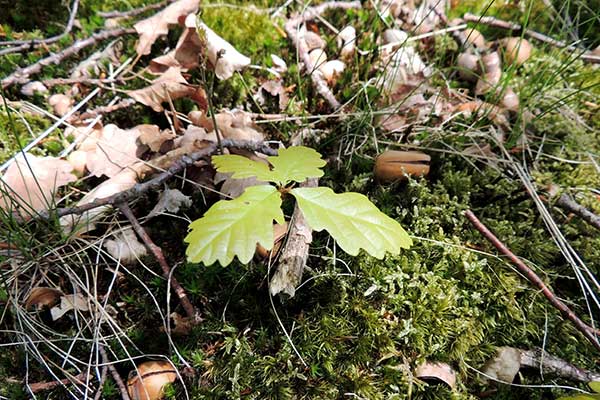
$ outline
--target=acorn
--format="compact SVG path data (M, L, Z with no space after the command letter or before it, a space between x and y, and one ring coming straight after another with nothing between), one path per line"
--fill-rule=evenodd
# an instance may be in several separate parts
M430 170L430 163L431 157L424 153L416 151L400 151L390 150L379 155L375 161L374 174L377 180L381 182L391 182L395 181L406 180L408 176L417 177L426 176Z
M531 44L525 39L518 37L510 37L499 40L499 43L503 50L503 57L506 64L509 65L515 64L519 66L529 59L531 54L532 48Z
M129 374L129 378L127 382L127 391L132 400L159 400L164 397L164 393L163 389L165 385L174 382L177 377L177 371L169 361L148 361L137 366L137 370L132 370Z

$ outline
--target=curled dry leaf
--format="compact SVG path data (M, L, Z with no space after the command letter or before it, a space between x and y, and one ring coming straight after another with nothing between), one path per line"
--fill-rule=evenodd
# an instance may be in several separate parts
M133 370L129 373L129 377L127 383L127 391L132 400L161 400L164 396L164 386L177 380L177 371L171 363L167 361L148 361L137 366L137 370Z
M219 132L223 138L235 140L263 142L263 134L260 132L249 114L240 110L233 110L231 111L225 111L215 115L216 124ZM199 125L205 129L209 133L215 131L213 119L203 114L198 121Z
M286 63L283 59L278 56L274 54L270 55L272 62L272 68L277 72L281 73L285 73L286 72L288 68Z
M181 70L177 66L169 69L157 79L153 81L151 85L145 88L131 91L127 91L127 94L137 101L152 108L154 111L159 112L163 111L162 103L184 97L190 98L199 104L200 108L207 109L207 103L206 96L203 89L188 84L186 80L181 74Z
M467 117L474 115L486 117L500 127L505 129L509 128L508 116L497 106L478 100L477 100L459 104L455 109L455 112L463 113Z
M340 49L340 57L343 59L347 59L353 56L355 51L356 45L356 29L352 26L346 26L341 30L337 36L337 45Z
M184 133L180 136L175 139L174 144L175 148L184 148L188 147L193 146L199 149L202 148L204 143L213 143L217 142L216 134L212 131L209 135L204 128L192 125L189 125Z
M54 288L46 287L34 287L31 291L26 300L25 305L26 309L30 309L35 307L36 309L40 309L44 307L52 307L58 303L60 298L64 295L62 291Z
M72 107L73 101L69 96L62 94L53 94L48 100L49 103L53 108L55 114L62 117L67 114Z
M318 48L311 51L310 50L309 56L313 69L314 70L318 69L322 66L327 62L327 55L323 49Z
M499 40L499 43L503 51L503 57L506 64L509 65L515 64L519 66L526 62L530 58L531 54L532 48L531 44L525 39L518 37L510 37Z
M147 218L148 219L152 218L165 212L166 211L170 213L177 213L181 207L189 207L192 205L192 201L190 197L185 195L176 189L167 189L162 192L158 201L155 206L148 215Z
M67 160L71 165L73 169L73 173L77 175L77 176L81 176L85 173L87 160L87 152L79 150L76 150L68 155Z
M471 44L480 49L484 49L486 47L485 44L485 39L481 33L477 30L472 28L464 30L464 34L466 37L466 41Z
M380 63L383 68L383 75L382 79L385 91L389 93L395 92L399 87L410 82L416 76L420 76L422 81L422 77L427 77L431 75L432 71L422 60L415 48L405 43L399 48L392 51L383 51Z
M175 138L175 134L169 129L161 130L155 125L144 124L142 125L138 125L136 128L139 133L138 140L140 144L147 146L153 152L159 152L165 143L165 142L173 140Z
M325 41L316 33L311 31L304 28L300 34L300 39L304 41L306 45L308 51L311 51L315 49L325 49L326 45Z
M496 51L483 56L481 60L483 65L483 75L477 82L475 90L475 94L478 95L486 94L488 92L499 83L502 73L500 55Z
M206 35L208 58L215 71L216 76L220 79L223 80L230 78L234 72L239 71L251 64L251 60L237 51L233 46L214 32L207 26L203 22L199 23L199 28L204 30Z
M502 106L507 109L513 111L518 111L519 109L519 98L512 88L507 88L504 92L502 96L501 103Z
M54 201L54 195L58 188L76 180L76 176L72 172L73 168L69 162L53 157L37 157L32 154L17 154L14 162L9 166L6 172L0 179L0 208L7 210L21 208L28 212L46 210Z
M274 97L278 97L279 107L280 110L285 110L287 107L289 101L289 97L285 89L282 85L282 80L270 80L263 83L259 88L256 98L261 105L265 105L266 103L263 92L265 92Z
M158 13L135 24L134 27L139 35L139 41L136 47L136 51L138 55L146 55L150 53L152 45L158 37L166 35L169 29L169 26L177 24L180 17L184 17L198 11L199 0L180 0L171 4Z
M389 150L379 155L375 161L374 174L378 181L383 182L391 182L395 181L406 180L408 176L419 177L429 174L431 157L424 153L416 151L401 151Z
M269 251L259 244L257 244L256 253L261 258L267 258L270 254L276 255L281 247L283 240L286 235L288 230L288 226L287 222L283 224L273 223L273 236L274 242L273 249Z
M195 14L191 14L186 17L184 25L184 29L176 45L175 49L165 55L153 59L150 64L150 71L156 73L163 73L171 67L177 67L184 71L191 69L199 65L200 56L206 45L202 40L197 31Z
M128 227L113 235L114 239L106 240L103 245L112 257L124 264L131 264L137 261L141 257L147 255L147 249L143 244L139 242L135 233L131 227Z
M420 379L425 380L435 380L440 381L448 385L452 389L456 389L456 373L451 366L445 363L439 362L433 362L427 361L419 365L415 370L415 376Z
M473 82L477 81L479 74L478 75L479 67L480 57L476 55L464 52L459 54L457 58L458 73L461 78L466 81Z
M487 362L482 372L489 377L485 379L499 380L508 383L512 383L521 366L521 354L518 349L510 347L499 347L497 350L496 356Z
M84 295L80 293L75 293L77 294L63 295L60 299L60 305L55 306L50 309L50 311L53 321L57 320L63 316L68 312L72 310L80 311L85 312L89 311L89 306L88 299Z

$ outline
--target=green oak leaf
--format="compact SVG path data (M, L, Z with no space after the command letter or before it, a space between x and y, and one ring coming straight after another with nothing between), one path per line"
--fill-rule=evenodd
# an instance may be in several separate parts
M236 255L241 263L247 264L253 257L257 242L269 251L273 246L273 219L282 225L285 221L281 208L281 199L280 194L273 186L265 185L260 185L247 188L241 196L233 200L222 200L216 203L207 211L203 217L191 223L189 227L191 230L184 240L189 244L186 253L188 260L192 262L202 262L207 266L218 260L222 266L227 266Z
M264 181L273 181L275 177L273 173L265 163L255 161L239 155L218 155L212 157L212 162L218 172L227 173L233 173L232 178L237 179L242 179L251 177L255 177L259 180Z
M412 240L398 222L383 213L364 195L352 192L337 194L329 188L323 187L314 188L296 188L290 191L295 197L302 212L311 228L316 231L327 230L345 252L355 257L361 248L365 249L367 253L379 259L383 258L387 251L393 254L398 254L401 248L407 248L411 246Z
M271 156L267 158L273 167L272 171L275 177L276 182L284 186L291 181L299 182L303 182L310 177L320 177L324 174L321 169L326 163L318 152L314 149L302 146L296 146L285 149L280 149L277 156Z

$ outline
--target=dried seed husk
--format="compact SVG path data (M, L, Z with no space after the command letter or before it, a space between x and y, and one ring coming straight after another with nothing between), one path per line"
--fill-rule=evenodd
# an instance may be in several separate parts
M375 163L374 172L375 178L381 182L387 182L403 180L407 179L407 176L420 177L425 176L429 173L431 157L424 153L416 151L399 151L391 150L383 153L378 156Z
M272 250L268 250L259 244L257 244L256 253L260 258L267 258L271 254L277 254L283 242L283 240L287 233L288 229L288 223L281 224L275 223L273 224L274 240L274 245Z
M132 400L161 400L164 396L163 389L165 385L174 382L177 377L177 371L169 361L148 361L137 366L137 370L132 370L129 375L127 386L128 393Z

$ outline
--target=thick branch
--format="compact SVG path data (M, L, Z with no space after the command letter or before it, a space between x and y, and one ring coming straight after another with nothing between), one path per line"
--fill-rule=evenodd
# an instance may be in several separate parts
M553 307L560 311L563 316L572 322L575 327L585 336L596 349L600 351L600 343L596 336L598 332L593 328L581 320L566 304L561 301L541 279L537 274L524 263L501 242L470 210L466 210L465 215L477 230L514 264L518 268L520 272L526 276L528 280L538 288L547 299Z
M514 23L487 16L479 16L467 13L463 16L463 20L469 22L474 22L499 28L508 30L521 31L527 36L529 37L556 47L563 48L573 51L581 51L583 50L567 43L529 29L524 29L521 25ZM593 63L600 63L600 57L592 54L589 52L585 52L580 55L580 59Z
M565 210L569 212L575 213L591 225L600 230L600 216L590 211L575 201L569 196L563 193L556 202L556 204Z
M160 247L155 244L137 219L130 208L127 203L122 203L118 206L120 210L130 222L133 228L148 249L155 257L159 263L163 271L163 275L170 284L177 295L190 321L200 322L200 314L192 304L187 295L184 289L175 277L171 275L171 270Z
M66 58L76 54L85 48L107 39L135 33L135 29L131 28L118 28L120 29L108 30L94 33L91 37L77 41L67 48L48 57L44 58L29 66L19 69L1 81L2 87L5 89L15 84L24 84L28 82L30 76L40 73L44 67L53 64L58 64Z
M11 53L23 51L44 45L48 45L57 42L70 33L73 27L79 4L79 0L74 0L71 9L68 21L64 31L60 34L49 38L43 39L8 41L0 42L0 46L14 46L0 50L0 56Z
M308 49L305 42L298 35L298 26L305 22L313 19L329 9L360 9L362 4L358 1L348 2L338 1L327 2L315 7L310 7L303 11L302 14L287 21L284 27L286 32L293 44L296 48L300 57L304 64L306 72L310 75L313 85L317 91L330 105L335 110L339 109L341 105L337 100L331 91L321 73L312 63L310 59Z
M305 265L308 257L308 252L309 246L312 241L312 231L296 203L291 220L291 225L286 243L281 255L279 264L269 284L269 289L272 296L282 292L286 294L290 297L294 297L296 288L300 283ZM310 178L299 186L303 187L316 187L318 183L317 178Z

